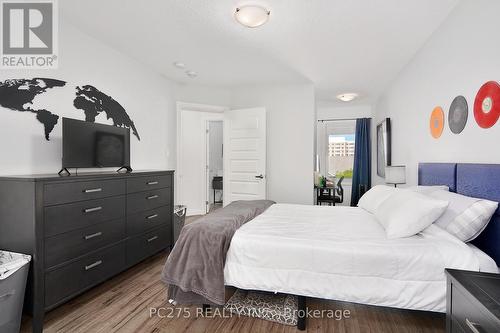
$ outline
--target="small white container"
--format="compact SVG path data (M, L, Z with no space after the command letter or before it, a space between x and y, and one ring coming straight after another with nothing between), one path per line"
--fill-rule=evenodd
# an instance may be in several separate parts
M20 329L23 305L26 283L28 275L31 257L28 255L4 251L0 251L0 332L5 333L18 333Z

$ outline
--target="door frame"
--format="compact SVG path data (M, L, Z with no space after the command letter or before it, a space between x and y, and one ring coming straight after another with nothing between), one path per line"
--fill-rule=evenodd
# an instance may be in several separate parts
M205 165L203 166L204 181L201 188L204 198L202 206L206 207L206 201L208 201L208 191L206 187L208 185L206 168L207 156L207 136L206 131L209 120L219 120L223 121L224 112L230 108L223 106L218 106L201 104L184 102L177 102L176 107L177 111L176 116L177 133L176 138L176 159L175 188L174 199L176 204L184 204L178 201L184 196L182 183L183 177L182 169L183 171L183 165L182 140L183 134L182 130L183 126L182 121L183 117L181 116L183 111L189 111L206 112L208 116L203 118L202 125L199 130L204 132L202 137L203 137L205 141L203 147L205 147L204 152L203 161L205 161ZM188 211L188 215L204 214L204 212L192 211Z
M220 122L222 125L222 131L224 131L224 119L205 119L206 128L205 147L206 145L205 154L205 158L207 167L205 172L206 194L206 200L207 204L206 209L208 214L209 210L210 204L210 195L212 191L210 188L211 182L209 177L210 171L210 157L211 153L210 148L210 122ZM222 195L222 205L224 205L224 199ZM215 201L215 192L214 194L214 203ZM224 159L223 161L223 169L224 167Z

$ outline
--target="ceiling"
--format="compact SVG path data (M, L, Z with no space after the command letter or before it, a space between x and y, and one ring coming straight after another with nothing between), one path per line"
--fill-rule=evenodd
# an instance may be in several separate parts
M361 93L360 101L369 103L375 101L382 91L409 61L452 10L459 0L258 0L254 1L220 0L67 0L59 2L64 22L70 22L90 35L133 57L169 78L179 82L186 82L223 87L232 87L236 85L270 83L297 83L310 82L315 85L317 99L334 101L337 94L352 91ZM262 27L251 29L239 25L232 17L236 6L249 3L262 5L272 10L269 22ZM188 78L183 71L171 65L176 61L180 61L199 74L197 78Z

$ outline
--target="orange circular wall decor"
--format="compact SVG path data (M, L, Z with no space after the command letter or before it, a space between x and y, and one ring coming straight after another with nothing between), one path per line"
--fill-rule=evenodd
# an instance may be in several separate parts
M443 109L439 106L438 106L433 109L433 110L431 114L430 121L429 126L430 124L430 130L431 134L435 139L439 138L442 134L444 127L444 113Z

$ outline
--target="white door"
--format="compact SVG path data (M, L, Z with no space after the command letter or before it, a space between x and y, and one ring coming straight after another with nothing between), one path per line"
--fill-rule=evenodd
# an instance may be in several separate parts
M265 108L251 108L253 109L230 110L224 112L224 176L223 180L224 194L224 206L236 200L253 200L266 198L266 112Z

